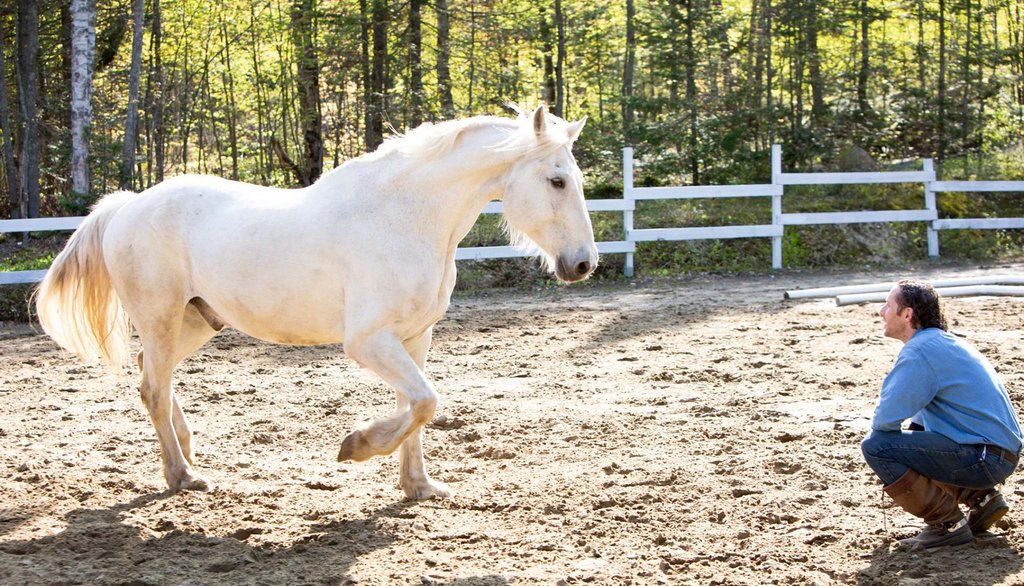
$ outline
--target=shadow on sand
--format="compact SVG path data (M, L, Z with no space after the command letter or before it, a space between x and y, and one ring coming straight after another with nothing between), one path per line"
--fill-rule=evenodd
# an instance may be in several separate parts
M126 503L103 509L77 508L66 515L67 528L57 534L29 540L0 542L0 584L111 584L136 586L174 584L352 584L361 582L350 575L350 568L361 556L396 544L396 537L382 526L384 518L407 516L406 510L417 505L410 502L391 503L357 519L332 519L311 527L309 534L287 547L251 546L244 541L249 536L219 537L175 529L159 536L124 521L137 509L174 496L170 491L137 497ZM498 585L508 583L504 577L494 575L460 578L452 581L427 575L421 581L429 584ZM12 524L1 523L0 536L13 530Z
M871 555L871 564L857 572L857 583L861 585L920 584L991 584L1004 583L1007 578L1018 574L1022 566L1021 556L1000 534L982 533L970 544L953 547L943 547L925 551L909 551L895 548L890 540L875 548Z

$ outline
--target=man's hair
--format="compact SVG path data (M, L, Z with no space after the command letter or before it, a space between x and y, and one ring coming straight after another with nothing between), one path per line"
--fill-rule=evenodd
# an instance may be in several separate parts
M912 309L912 324L916 329L937 328L946 331L948 328L943 306L939 294L929 282L910 279L905 279L898 282L899 293L896 300L900 311L904 308L908 307Z

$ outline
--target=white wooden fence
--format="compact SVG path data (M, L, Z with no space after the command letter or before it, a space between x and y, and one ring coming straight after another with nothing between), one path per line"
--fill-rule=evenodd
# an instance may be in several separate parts
M634 209L624 212L626 242L765 237L772 238L772 268L782 268L782 238L785 226L890 222L928 222L928 254L933 257L939 256L937 231L948 229L1001 229L1024 228L1024 218L938 219L936 192L1018 192L1024 195L1024 181L936 181L932 159L924 159L922 171L898 172L783 173L781 161L781 145L773 145L771 149L771 183L751 185L667 187L635 187L633 149L628 147L623 150L624 200L631 201L657 199L723 198L730 197L771 197L772 224L745 226L741 225L695 228L635 229L633 222ZM871 210L847 212L782 213L782 200L786 185L881 184L886 183L922 183L924 188L923 208L907 210ZM633 253L627 253L625 272L628 277L633 275Z
M1024 229L1024 218L938 219L936 193L1018 192L1024 195L1024 181L936 181L932 159L924 159L922 171L896 172L786 173L782 172L781 145L773 145L771 151L771 183L760 184L715 186L640 187L634 185L633 148L623 148L623 199L586 200L589 212L623 212L624 240L597 242L598 251L603 254L626 253L625 275L633 276L636 242L744 238L772 238L772 268L783 268L782 239L786 226L890 222L928 222L928 254L936 258L939 254L937 231L951 229ZM637 200L657 200L738 197L771 197L771 224L643 229L633 228ZM847 212L782 213L782 202L786 185L882 184L886 183L923 183L923 208L907 210L871 210ZM75 230L83 217L64 217L14 220L0 220L0 233ZM526 256L526 252L511 246L457 248L456 260L475 260ZM0 284L31 283L41 280L45 270L0 272ZM501 202L491 202L482 211L486 214L500 214L503 210Z

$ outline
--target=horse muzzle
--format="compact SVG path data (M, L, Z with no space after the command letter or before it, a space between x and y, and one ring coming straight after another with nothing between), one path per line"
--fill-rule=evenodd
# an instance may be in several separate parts
M576 282L584 279L590 275L596 267L598 262L596 250L596 247L580 248L576 253L566 254L559 254L556 260L555 272L557 277L561 280L567 282Z

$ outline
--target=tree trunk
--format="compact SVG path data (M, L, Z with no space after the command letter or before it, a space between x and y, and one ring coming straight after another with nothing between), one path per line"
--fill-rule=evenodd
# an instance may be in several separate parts
M808 18L806 36L807 56L812 97L812 122L814 126L820 125L827 112L824 100L824 83L821 71L821 63L818 45L818 30L817 7L812 1L807 7Z
M635 65L636 40L635 35L635 15L634 0L626 0L626 42L622 93L622 106L623 134L628 140L635 118L635 112L632 105Z
M154 65L151 82L153 86L154 105L152 117L154 130L155 172L156 182L161 182L164 178L164 163L165 159L166 135L164 125L164 103L165 95L161 55L162 33L162 20L160 0L152 0L153 12L151 33L153 37L153 61Z
M543 78L544 82L543 91L543 99L549 109L552 110L557 107L556 101L557 97L556 82L555 78L554 49L550 23L547 17L545 8L541 5L540 10L540 32L542 44L543 58Z
M697 151L697 135L698 137L696 86L695 79L697 58L695 48L693 30L695 25L694 10L695 0L686 0L685 37L685 97L687 104L690 130L689 143L689 153L691 177L691 184L695 185L699 184L699 159Z
M925 70L925 63L926 51L924 43L924 0L916 0L917 18L917 38L916 53L918 81L919 88L922 92L926 91Z
M5 66L6 53L3 27L0 27L0 131L3 135L3 160L10 212L12 218L19 218L21 209L20 202L21 201L13 155L14 151L12 139L12 127L10 121L10 109Z
M73 199L76 205L83 207L87 203L89 192L88 138L92 120L92 72L95 44L96 7L92 0L71 0L72 23L71 88L71 123L72 145L71 172Z
M723 11L722 0L711 0L706 4L709 15L706 21L709 29L707 39L708 52L711 60L709 87L711 97L716 103L719 99L720 92L731 93L731 75L729 27L715 24L718 20L723 18Z
M217 114L219 109L215 104L212 92L210 78L210 67L212 60L210 48L211 40L211 35L203 35L203 55L202 59L203 67L198 94L202 100L202 104L199 109L197 124L197 165L200 173L208 173L209 164L207 160L207 156L209 142L206 135L208 126L213 138L213 152L216 156L217 164L215 174L223 176L224 172L223 159L223 151L217 121Z
M375 143L372 134L372 84L370 54L370 17L367 6L367 0L360 0L360 35L361 57L360 63L363 113L363 127L364 141L367 151L371 151L379 142Z
M1016 66L1016 94L1018 122L1018 137L1024 141L1024 23L1024 13L1021 9L1024 2L1017 0L1014 4L1013 13L1007 6L1007 14L1013 41L1012 59Z
M387 44L387 39L389 19L389 10L387 0L372 0L372 42L373 46L372 65L370 79L370 97L368 105L369 117L366 134L368 151L374 151L383 141L384 120L386 109L386 62L388 57Z
M448 0L435 0L437 19L437 60L436 67L438 82L438 90L442 117L446 119L454 117L455 111L452 93L452 88L449 63L451 54L450 39L450 15L448 7Z
M467 111L472 113L474 109L474 94L476 66L475 56L476 44L476 17L475 4L474 0L469 0L470 24L470 41L468 51L469 68L468 83Z
M292 127L289 114L289 104L293 101L289 90L292 86L290 72L289 61L285 56L284 48L278 36L278 41L275 45L278 61L279 71L278 80L280 112L280 120L279 127L281 131L281 138L276 147L272 143L271 147L276 152L280 147L286 154ZM304 182L300 172L296 180L300 185Z
M871 18L867 0L860 0L860 66L857 79L857 97L858 109L862 117L867 115L869 109L867 87L870 69L869 64L869 52L870 48L869 35L869 29Z
M53 90L47 91L46 86L48 80L45 71L45 64L41 83L41 93L44 103L49 101L45 98L59 95L59 91L69 91L73 85L72 77L73 73L72 57L73 51L73 9L72 4L74 0L68 0L60 4L61 21L60 26L60 45L61 51L60 76L51 81L51 85L56 86ZM57 105L66 107L61 109L61 113L67 128L71 126L71 100ZM44 16L47 8L44 5ZM44 48L47 41L43 40ZM44 39L47 33L43 32Z
M773 24L772 13L772 5L771 0L765 0L764 5L764 19L765 23L764 36L764 44L766 57L765 66L765 74L766 86L765 90L767 111L768 115L768 140L769 144L773 143L775 139L775 115L773 105L773 76L774 72L773 68L772 51L772 28Z
M257 164L259 177L265 185L268 181L269 154L265 146L265 102L262 77L260 70L260 43L257 35L255 6L250 3L250 26L249 28L252 54L252 60L254 76L253 82L255 94L257 119Z
M142 125L145 135L144 149L145 153L145 177L144 188L147 189L153 185L153 130L153 89L154 77L153 73L154 67L154 38L152 33L149 38L149 45L146 51L147 55L145 86L143 105L144 118ZM140 181L143 176L140 171Z
M40 198L39 176L40 172L38 98L39 81L38 76L39 29L38 0L22 0L18 5L18 64L19 100L23 123L20 164L20 179L21 195L17 211L12 209L12 217L23 217L34 218L39 216Z
M1019 1L1014 3L1014 10L1012 22L1018 24L1014 28L1014 54L1016 55L1017 69L1017 110L1019 135L1024 141L1024 13L1021 12L1021 7L1024 2Z
M966 8L966 28L964 36L964 52L962 56L961 69L962 82L960 113L960 141L962 149L967 147L971 133L970 126L970 111L971 75L972 43L972 10L973 0L963 0Z
M45 56L46 38L45 25L41 24L43 39L40 49L44 51L40 66L41 126L40 145L54 144L59 141L66 144L71 141L70 133L66 138L60 131L70 131L72 124L72 96L73 80L72 53L73 49L72 32L73 27L71 1L65 1L60 4L61 25L60 30L61 61L58 76L47 71L48 64ZM40 164L46 165L45 161L47 149L43 149L42 156L44 161ZM44 23L47 7L43 5ZM59 119L57 125L52 122ZM48 109L51 114L47 114Z
M555 72L555 108L553 113L558 116L563 117L567 116L565 109L566 104L565 95L564 63L566 55L565 38L565 26L564 17L561 0L555 0L554 5L554 17L556 26L557 38L557 48Z
M226 93L228 110L227 115L230 151L232 162L232 180L239 180L239 166L237 127L237 107L234 89L234 77L230 57L230 45L232 41L228 38L227 23L221 20L221 29L223 45L221 52L225 69L222 73L222 84Z
M945 0L939 0L939 11L938 15L939 33L939 75L937 92L938 106L938 141L937 156L941 163L945 153L946 129L946 51L945 18Z
M122 165L120 183L121 189L131 189L133 182L135 150L138 131L138 109L143 33L143 0L134 0L132 17L133 25L133 37L131 61L129 77L129 92L124 141L122 152Z
M188 152L192 119L192 112L196 98L192 95L194 90L192 83L192 72L190 68L191 43L184 43L182 47L183 58L181 67L182 89L179 94L181 104L178 109L179 135L181 143L180 152L180 160L185 173L189 173L189 161ZM182 26L187 27L191 25L183 19Z
M334 147L332 168L337 168L340 163L340 154L342 150L341 134L346 118L346 84L347 80L343 77L335 94L335 123L333 129L333 141Z
M749 44L747 52L749 78L752 79L753 91L747 94L749 118L753 133L753 142L760 147L764 125L760 124L763 105L763 69L764 65L763 36L763 16L758 12L764 0L752 0L749 27Z
M410 0L409 38L410 42L409 52L410 68L411 115L408 124L409 128L415 128L423 122L424 114L424 97L421 52L422 39L421 24L421 8L424 0Z
M304 152L300 166L303 172L305 184L310 185L320 177L323 167L323 146L318 54L315 45L315 9L314 0L294 0L291 17L293 44L297 61L297 82L300 125L303 136Z

